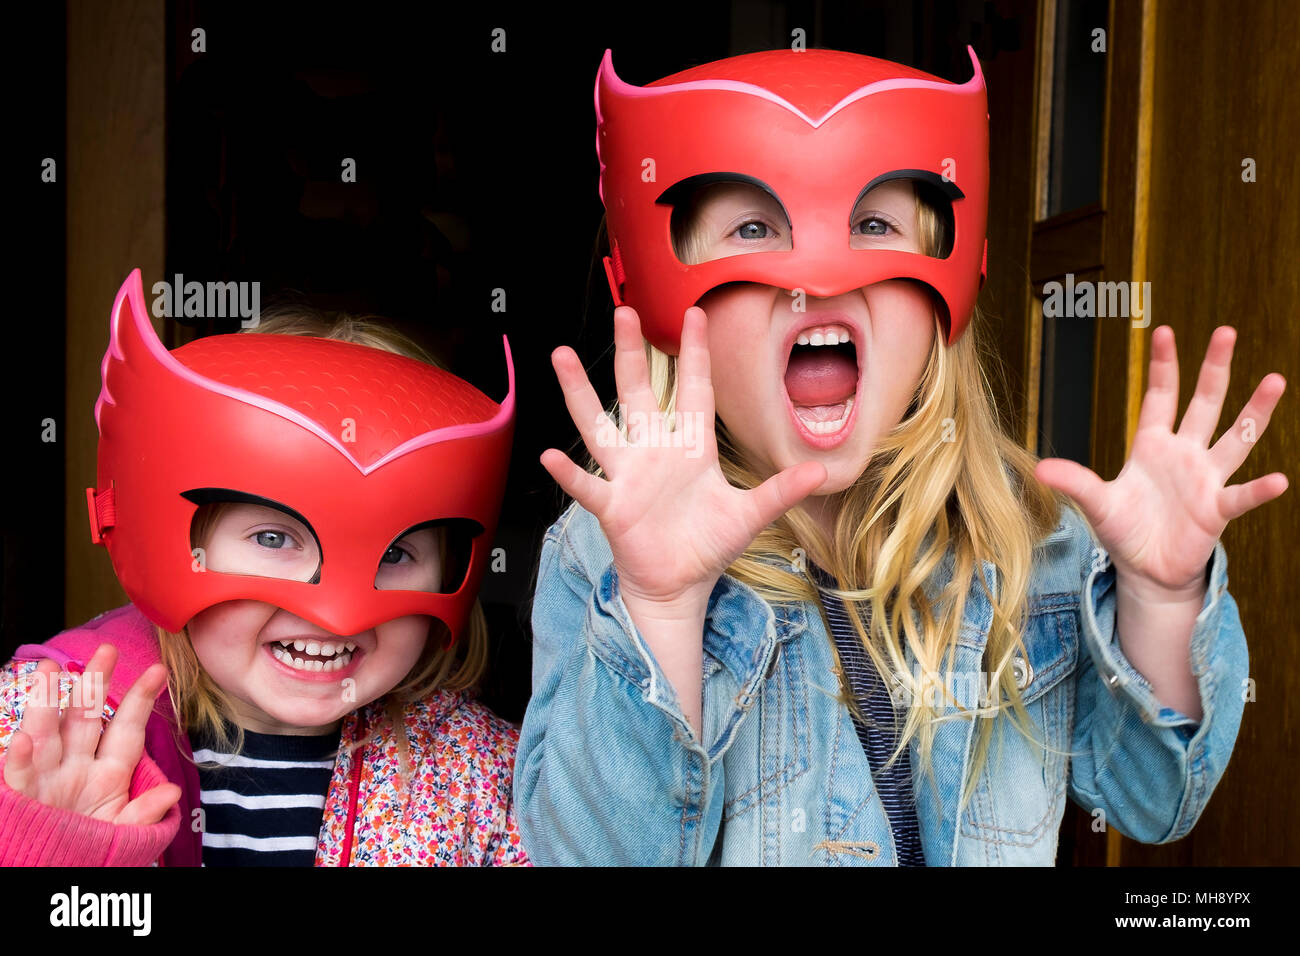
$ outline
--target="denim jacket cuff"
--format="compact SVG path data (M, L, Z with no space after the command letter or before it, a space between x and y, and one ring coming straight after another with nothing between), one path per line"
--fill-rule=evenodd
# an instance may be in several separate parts
M705 751L711 763L720 758L735 735L737 726L756 698L777 650L776 618L771 606L749 587L723 575L711 594L702 637L704 647L702 681ZM701 746L684 714L675 689L634 623L620 592L617 573L611 561L599 577L593 597L586 631L592 651L613 671L640 689L644 700L663 711L672 720L682 740ZM726 670L738 689L720 714L708 706L719 671Z
M1083 620L1085 634L1095 651L1098 674L1111 695L1122 695L1130 701L1144 722L1152 726L1174 728L1184 743L1191 741L1207 721L1212 711L1213 687L1209 685L1213 677L1209 664L1213 654L1213 642L1220 631L1224 595L1227 586L1226 553L1221 542L1217 541L1210 561L1209 580L1202 607L1196 619L1190 642L1190 663L1197 682L1202 704L1203 717L1199 722L1174 709L1160 705L1149 682L1122 653L1115 625L1116 607L1116 571L1108 556L1094 562L1083 589Z
M641 690L643 699L661 710L671 718L681 734L689 739L693 734L685 717L674 687L662 670L648 645L637 628L621 595L617 573L612 561L602 573L596 586L586 631L592 650L610 669Z

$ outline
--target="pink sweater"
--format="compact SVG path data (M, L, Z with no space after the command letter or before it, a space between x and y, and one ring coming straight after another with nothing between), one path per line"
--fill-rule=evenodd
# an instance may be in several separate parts
M71 811L46 806L10 788L3 780L4 753L25 709L27 690L23 679L45 656L53 659L66 670L78 673L100 643L111 643L118 649L118 661L106 692L105 719L111 719L124 693L160 655L152 625L129 604L98 616L81 627L62 632L43 645L19 646L14 659L0 674L0 865L139 866L157 861L174 841L178 844L170 862L196 862L201 850L201 835L195 840L178 840L181 807L175 804L158 823L146 826L113 824ZM146 749L133 774L128 793L131 800L174 777L191 799L197 801L197 774L185 774L176 744L170 744L167 728L175 726L166 694L160 697L146 733ZM61 698L71 690L71 675L61 679ZM151 756L165 759L171 778Z
M512 787L517 730L465 692L440 691L405 706L400 728L394 728L384 712L382 698L351 713L343 721L340 752L326 798L315 865L529 865L513 814ZM129 604L39 645L20 646L14 660L0 668L0 865L197 865L201 858L202 834L181 821L191 819L199 805L198 779L186 737L176 734L166 693L160 696L146 735L146 750L130 782L131 799L168 779L182 786L183 798L159 823L148 826L121 826L44 806L3 784L3 751L20 722L28 694L24 678L45 655L78 672L100 642L113 643L120 652L108 694L105 718L110 720L123 693L158 656L157 641L147 620ZM409 787L399 779L399 753L403 749L414 771Z
M152 825L116 825L74 812L46 806L8 787L0 776L0 866L133 866L148 865L159 857L177 833L180 817L179 805L172 806L160 822ZM143 755L130 782L130 799L135 798L155 786L169 781L149 757ZM0 774L5 761L4 755L0 754Z

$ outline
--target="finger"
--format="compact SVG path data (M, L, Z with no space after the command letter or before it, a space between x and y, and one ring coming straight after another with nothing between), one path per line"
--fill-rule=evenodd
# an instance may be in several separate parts
M1069 459L1048 458L1038 461L1034 474L1040 482L1065 494L1077 503L1094 529L1098 528L1105 520L1108 512L1107 499L1107 483L1089 469Z
M1215 329L1198 377L1196 389L1177 432L1179 436L1195 439L1203 447L1208 447L1218 423L1230 378L1230 364L1237 333L1231 326L1222 326Z
M20 729L12 735L6 752L3 773L5 783L10 789L21 792L27 792L34 780L36 775L32 761L33 747L31 738Z
M180 787L172 782L155 786L128 803L113 822L119 825L152 825L162 820L170 808L179 801L182 792Z
M698 414L702 420L712 423L715 415L715 398L711 378L711 368L704 310L694 306L685 311L681 340L681 346L678 363L678 394L676 408L679 413Z
M118 652L114 646L102 643L96 650L82 673L73 677L70 705L62 715L62 750L64 759L71 755L91 758L95 753L103 727L104 695L118 658Z
M1137 430L1152 428L1172 432L1178 407L1179 374L1173 330L1168 325L1157 327L1152 336L1148 387L1143 399Z
M606 413L575 352L567 347L559 347L552 354L552 362L565 399L566 406L588 450L606 473L611 473L610 462L613 456L607 449L616 447L617 427Z
M586 471L577 465L562 452L554 448L545 450L540 459L541 463L565 492L586 510L598 518L604 513L609 501L610 489L607 481Z
M619 404L628 410L656 414L659 410L651 385L644 340L639 319L635 310L627 306L616 308L614 315L615 352L614 365Z
M1221 481L1225 481L1238 470L1269 423L1273 411L1286 387L1285 379L1279 374L1271 373L1262 380L1232 427L1222 435L1211 450L1211 457L1218 468Z
M826 481L828 472L820 462L808 461L788 468L764 481L761 485L747 492L751 507L750 527L746 529L752 539L775 520L799 503Z
M112 720L108 724L101 737L96 757L133 769L138 762L143 749L147 722L152 712L157 696L166 682L167 672L164 664L156 663L147 668L126 693Z
M60 665L49 659L43 659L28 679L29 683L20 730L28 735L33 749L32 761L35 773L40 774L57 768L60 762L62 745L59 730Z
M1251 510L1278 497L1288 489L1290 483L1283 473L1275 472L1244 483L1228 486L1219 491L1218 503L1221 514L1226 521L1232 521Z

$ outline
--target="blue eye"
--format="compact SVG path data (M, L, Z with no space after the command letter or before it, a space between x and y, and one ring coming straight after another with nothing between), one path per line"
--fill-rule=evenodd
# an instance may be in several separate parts
M757 240L767 238L769 233L768 227L764 223L756 221L749 221L739 226L735 231L742 239ZM761 230L761 232L755 232L755 230Z
M259 532L254 537L258 544L266 548L279 550L286 547L289 540L289 536L282 532L268 530Z
M860 235L875 236L886 236L893 227L886 221L878 217L869 217L861 221L858 225L860 227L870 224L876 224L883 227L884 231L859 232Z

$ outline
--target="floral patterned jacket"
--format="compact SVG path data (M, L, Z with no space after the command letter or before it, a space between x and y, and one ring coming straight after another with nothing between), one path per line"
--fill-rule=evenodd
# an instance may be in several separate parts
M409 797L401 777L398 739L379 699L351 713L343 720L339 751L325 801L315 866L472 865L528 865L512 807L513 762L519 731L466 692L436 692L403 709L411 772ZM0 865L55 863L66 865L197 865L201 859L202 841L198 778L187 736L178 732L166 694L162 694L147 728L145 750L131 784L131 798L168 779L182 787L182 798L159 823L148 826L119 826L40 804L4 785L0 752ZM106 695L105 719L111 719L122 694L160 653L151 624L130 604L38 645L24 645L0 671L0 750L4 750L21 722L28 692L28 676L42 657L50 657L77 673L99 643L112 643L119 649L119 660ZM65 674L61 686L65 707L72 677Z

